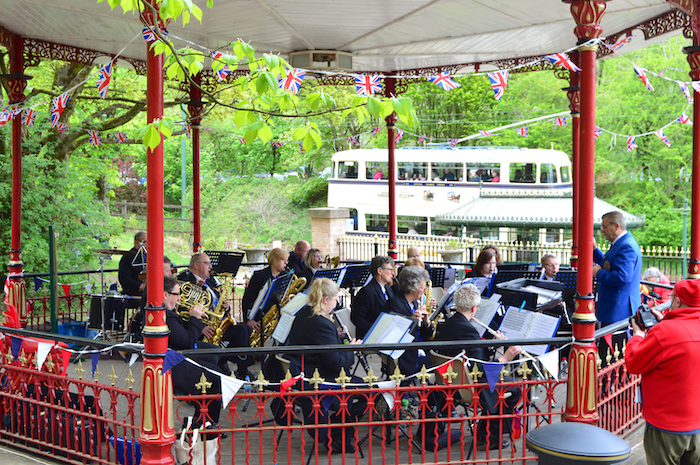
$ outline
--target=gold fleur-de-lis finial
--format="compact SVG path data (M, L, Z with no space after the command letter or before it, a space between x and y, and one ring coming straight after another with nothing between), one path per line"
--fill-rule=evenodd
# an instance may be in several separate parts
M49 354L46 359L45 363L44 364L47 368L49 372L53 372L54 370L55 365L52 358L51 354Z
M38 371L41 371L41 366L39 365L39 361L38 350L37 350L34 355L34 362L35 366Z
M318 385L324 382L326 380L325 379L321 377L317 367L314 370L313 376L309 381L310 383L314 385L314 390L318 390Z
M447 385L451 385L453 381L453 379L457 377L458 373L453 370L453 366L451 362L448 366L447 370L445 371L444 375L441 375L445 381Z
M396 365L394 372L389 378L393 381L398 385L405 377L401 372L399 367L400 366Z
M474 363L470 372L471 377L474 382L478 382L478 381L483 374L483 372L479 370L478 365Z
M509 370L508 370L506 365L503 365L502 369L500 373L500 381L503 382L505 375L506 377L509 373Z
M78 364L78 368L75 370L78 375L81 380L85 372L82 365L82 360L79 360Z
M101 377L101 373L99 370L99 366L96 366L95 369L95 373L94 371L93 377L96 382L98 382L100 377Z
M21 366L25 366L27 361L27 356L26 358L24 350L22 347L20 354L20 355L18 358L18 360Z
M612 359L612 353L608 347L606 358L605 356L606 363L607 361L606 365L610 365L610 363Z
M136 381L133 376L132 371L133 370L129 369L128 376L125 380L130 390L133 389L134 384L135 386Z
M533 370L530 368L527 362L526 362L521 365L521 366L517 371L518 374L522 376L523 380L526 380Z
M206 394L207 390L207 389L212 387L212 383L208 381L206 377L202 371L202 373L200 378L200 382L195 384L195 387L199 390L200 390L202 394Z
M426 385L431 375L427 371L425 365L423 365L419 374L416 375L416 378L420 380L422 385Z
M618 348L618 346L617 342L614 346L614 360L617 362L619 359L620 352Z
M269 384L269 381L265 378L263 373L261 369L256 380L256 385L258 388L258 392L262 392L264 387L265 386Z
M336 382L341 384L341 388L345 388L346 383L350 382L351 378L347 376L344 367L341 367L341 370L339 374L339 377L335 379Z
M110 375L109 373L108 378L110 381L112 386L114 386L118 380L119 378L116 374L114 369L114 365L112 365L111 368Z
M14 360L11 350L8 350L8 352L5 357L5 363L7 364L11 364Z
M628 341L624 340L623 341L622 353L623 357L624 357L626 353L626 342Z
M293 377L289 369L287 369L285 376L283 380L284 381L288 381Z
M372 387L373 383L375 383L378 379L378 377L374 375L373 370L370 366L370 368L366 377L363 378L363 381L368 384L370 388Z

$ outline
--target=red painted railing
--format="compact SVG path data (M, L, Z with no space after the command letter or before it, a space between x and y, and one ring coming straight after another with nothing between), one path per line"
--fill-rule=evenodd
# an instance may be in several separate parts
M598 426L624 438L643 422L641 404L635 402L636 394L641 381L641 377L629 374L626 369L623 358L619 358L609 365L598 370L598 383L597 398L599 418ZM600 354L606 358L606 354ZM612 356L613 360L618 357Z

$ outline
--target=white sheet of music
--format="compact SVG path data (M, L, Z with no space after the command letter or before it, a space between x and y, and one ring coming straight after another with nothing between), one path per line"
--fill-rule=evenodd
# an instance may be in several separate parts
M521 310L517 307L509 306L501 323L499 330L509 339L545 338L549 338L554 336L559 325L560 319L546 314L525 310ZM526 350L534 355L542 355L547 352L548 345L545 344L541 345L534 345L525 347Z
M409 332L415 320L399 314L382 312L363 339L363 344L388 343L406 343L411 342L415 339ZM382 350L381 352L395 359L399 358L403 354L404 350Z
M270 287L271 280L268 280L260 291L252 307L251 308L247 317L248 320L252 320L256 318L255 317L259 308L264 301Z
M490 325L497 312L498 308L500 307L500 303L489 300L482 299L474 316L478 320L486 325ZM477 330L480 336L482 338L485 332L486 332L486 328L471 321L472 324Z
M308 295L300 293L290 300L281 310L281 315L277 325L271 337L278 342L284 344L287 340L297 313L306 305L307 305L309 300Z
M551 300L555 299L559 299L563 296L561 291L547 289L539 287L534 285L530 285L522 288L522 290L538 294L537 303L538 306L545 304Z

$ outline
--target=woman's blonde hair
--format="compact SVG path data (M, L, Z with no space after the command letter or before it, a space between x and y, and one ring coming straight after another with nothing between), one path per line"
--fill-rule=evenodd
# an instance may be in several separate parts
M309 305L312 309L312 312L316 315L326 316L323 311L322 305L324 297L333 297L339 294L339 286L333 281L326 278L316 278L312 284L309 293Z
M269 264L269 265L273 265L276 261L282 258L287 259L289 258L289 252L288 252L281 248L273 248L268 254L267 260Z

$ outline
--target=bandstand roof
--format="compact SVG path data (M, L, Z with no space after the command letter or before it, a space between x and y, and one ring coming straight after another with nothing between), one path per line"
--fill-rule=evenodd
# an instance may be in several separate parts
M572 227L573 207L571 196L553 195L548 195L544 192L536 192L524 195L518 191L504 192L500 191L488 192L482 191L482 195L448 214L436 215L435 219L436 223L459 226L498 227L570 229ZM645 224L645 216L636 216L622 210L598 198L594 198L594 206L593 211L594 227L599 227L602 222L602 215L611 211L621 211L627 223L627 229L639 228Z
M574 23L569 5L557 0L355 0L351 2L334 0L214 0L214 8L205 8L203 0L195 2L202 7L204 15L202 24L193 19L184 29L180 23L168 25L171 40L178 46L185 46L187 41L210 50L222 47L238 38L248 41L259 51L286 55L290 52L308 50L340 50L353 54L353 71L395 72L427 68L451 68L452 72L473 70L476 62L483 71L518 64L511 60L565 51L575 46ZM132 60L145 61L146 48L142 39L132 40L141 33L142 25L139 15L123 14L120 8L111 10L106 1L88 0L0 0L0 24L6 31L0 30L0 40L7 32L31 39L25 46L36 54L52 58L71 57L81 60L79 48L112 56L124 49L123 56ZM633 33L638 37L620 51L632 51L679 32L688 22L687 17L664 0L616 0L607 3L607 10L602 21L603 33L612 41L622 33L640 27ZM69 46L71 50L49 46L44 42ZM86 59L96 59L90 52ZM117 66L127 66L123 60Z

